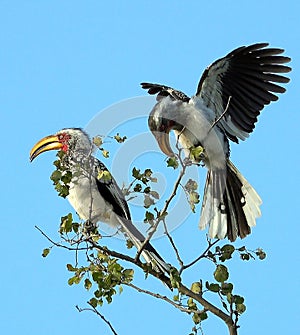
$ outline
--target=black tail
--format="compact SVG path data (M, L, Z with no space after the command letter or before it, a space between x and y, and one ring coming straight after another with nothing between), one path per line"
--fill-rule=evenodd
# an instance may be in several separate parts
M235 241L237 237L243 238L251 233L251 227L256 224L256 220L261 214L259 207L262 202L259 196L254 189L232 163L228 159L226 170L209 170L208 173L205 188L199 227L203 230L209 223L209 236L212 238L218 238L222 239L227 236L230 241Z

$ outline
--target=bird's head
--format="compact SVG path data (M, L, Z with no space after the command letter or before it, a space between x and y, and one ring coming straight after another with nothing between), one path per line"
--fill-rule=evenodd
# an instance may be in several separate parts
M148 120L148 125L158 144L163 153L171 157L175 155L171 147L170 142L170 130L176 130L181 131L184 127L178 123L173 120L167 118L161 117L157 110L154 108L150 114Z
M47 151L52 150L61 150L68 154L74 151L80 150L81 151L90 152L92 147L91 141L89 137L82 129L78 128L66 128L57 132L56 134L47 136L38 141L33 147L30 152L30 161L32 161L40 154Z

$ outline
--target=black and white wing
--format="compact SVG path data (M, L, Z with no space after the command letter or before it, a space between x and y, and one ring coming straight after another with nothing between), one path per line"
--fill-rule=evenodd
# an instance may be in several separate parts
M142 88L148 90L149 95L153 95L157 94L157 101L159 101L164 97L168 96L175 100L180 100L184 102L187 102L191 99L187 95L180 91L164 85L159 84L147 83L141 83Z
M203 103L216 114L216 119L221 118L217 125L222 127L229 138L233 141L238 142L238 139L245 140L254 129L257 118L264 106L278 99L277 93L284 93L286 89L278 84L289 83L289 78L278 74L290 72L291 68L283 64L287 63L292 59L281 55L284 51L283 49L273 48L267 48L268 43L260 43L247 46L243 46L234 50L224 57L211 64L204 72L199 82L196 97L200 97ZM223 117L221 117L225 110L227 110Z
M131 217L127 202L125 198L123 193L110 173L104 164L99 160L94 158L95 173L94 177L96 178L96 184L99 192L106 202L112 205L114 211L118 216L127 220L131 220Z
M145 240L145 236L132 224L130 213L127 202L122 191L117 184L115 180L102 162L95 158L94 160L96 184L99 192L106 202L110 204L113 208L114 213L117 214L117 219L125 236L130 239L139 251ZM142 252L143 256L148 263L154 263L154 267L163 273L166 272L168 273L170 269L169 267L150 243L147 242Z

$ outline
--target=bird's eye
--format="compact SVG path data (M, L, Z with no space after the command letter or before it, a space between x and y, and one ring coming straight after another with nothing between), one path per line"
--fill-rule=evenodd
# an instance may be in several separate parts
M65 143L69 141L71 137L69 134L65 133L62 133L58 135L58 140L63 143Z

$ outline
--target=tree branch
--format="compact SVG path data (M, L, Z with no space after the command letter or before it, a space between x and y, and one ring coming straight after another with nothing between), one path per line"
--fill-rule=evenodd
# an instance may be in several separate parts
M164 217L163 221L165 233L168 238L170 243L172 246L174 250L178 261L181 268L185 265L184 264L180 256L178 248L177 248L173 239L169 233L167 227L165 220L165 218Z
M169 206L173 199L176 195L178 188L184 175L186 170L186 166L182 160L179 153L179 155L177 155L180 161L182 168L182 169L175 183L172 191L170 197L166 200L165 205L161 211L158 214L156 221L147 237L140 248L139 249L135 257L138 260L144 248L148 242L149 242L156 231L159 224L163 219L164 222L164 217L167 212Z
M166 296L162 295L158 293L155 293L151 291L143 289L131 283L125 283L123 284L132 288L141 293L143 293L151 296L157 299L160 299L165 301L181 311L188 314L195 313L202 313L202 311L192 311L189 309L177 303L170 299Z
M207 256L206 253L216 244L221 240L217 239L215 241L211 243L208 239L208 242L209 244L205 251L199 256L196 259L189 263L185 265L183 265L179 271L179 275L180 274L186 269L190 267L196 263L201 259L206 257Z
M78 247L74 248L72 247L66 246L61 243L56 242L53 240L42 231L39 227L35 225L35 228L49 241L52 245L66 249L72 251L74 251L89 250L93 248L86 246L88 247ZM84 240L80 240L82 241L77 241L76 244L79 244L86 241Z
M76 304L76 309L80 312L87 311L91 311L93 312L101 318L108 326L114 335L118 335L117 333L110 322L93 306L88 302L88 304L92 307L90 308L81 308L77 305Z
M179 292L192 298L200 303L204 308L212 313L221 319L225 322L228 328L229 332L230 335L237 335L237 327L233 321L230 315L227 314L220 309L215 306L202 297L202 295L200 294L195 293L182 284L180 283L178 288Z

